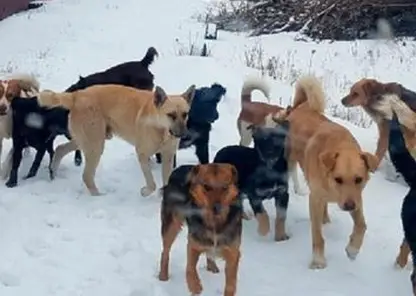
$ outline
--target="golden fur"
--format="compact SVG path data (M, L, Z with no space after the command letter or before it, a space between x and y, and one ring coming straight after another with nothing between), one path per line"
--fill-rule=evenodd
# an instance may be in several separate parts
M74 140L57 148L52 166L54 171L64 156L79 147L85 156L85 166L83 176L83 180L91 195L99 195L94 179L96 169L104 149L104 142L111 134L115 134L127 142L135 146L138 159L145 178L146 184L141 190L142 196L148 196L157 189L152 175L149 161L151 156L158 152L162 153L162 173L163 181L165 185L173 167L173 158L179 142L179 138L186 132L187 115L195 92L195 85L190 86L183 94L167 96L161 87L156 87L155 91L139 90L134 88L118 85L96 85L89 88L71 93L57 93L50 91L44 91L39 94L39 105L52 107L61 106L70 110L69 121L69 128Z
M378 160L374 155L362 151L358 143L349 131L342 126L331 121L322 114L325 109L325 97L320 81L313 76L306 76L297 80L293 108L287 118L290 122L289 141L290 150L289 167L293 169L294 164L298 162L303 171L310 190L309 203L312 235L313 257L309 268L326 268L326 262L324 251L324 240L322 236L322 224L329 222L327 203L337 203L341 209L349 212L354 222L353 230L346 251L349 258L354 260L360 249L363 241L366 225L363 213L362 192L369 178L369 173L374 171Z

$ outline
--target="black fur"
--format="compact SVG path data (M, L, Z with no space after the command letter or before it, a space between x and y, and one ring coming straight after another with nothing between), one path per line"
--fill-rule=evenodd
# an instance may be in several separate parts
M25 179L34 177L37 173L45 152L48 152L51 161L54 153L53 142L57 135L63 135L69 139L71 139L68 129L68 111L60 107L50 108L40 107L36 97L26 98L14 97L11 103L12 113L12 136L13 146L12 167L9 178L5 185L8 187L14 187L17 185L18 171L22 158L22 152L25 147L34 147L37 151L34 161ZM75 155L75 161L78 166L81 162L81 155L78 150ZM53 179L53 174L50 168L50 178Z
M401 216L405 239L409 246L412 254L413 262L413 271L411 277L414 295L416 295L416 215L416 163L414 159L407 149L403 135L401 131L399 122L396 114L395 113L390 124L389 147L389 151L392 162L396 169L403 177L407 184L409 185L410 189L405 197L402 205Z
M195 145L195 153L200 163L205 164L209 163L209 138L212 125L219 117L217 107L222 97L226 93L226 89L222 85L215 83L208 87L203 87L196 90L189 114L187 125L188 131L185 137L181 138L179 145L179 149L185 149ZM156 154L157 163L161 163L161 157L160 152ZM176 167L176 156L175 154L174 163L174 167Z
M154 47L150 47L147 51L143 59L139 61L126 62L112 67L104 71L92 74L85 77L80 76L79 81L69 87L65 92L75 92L73 91L84 89L90 86L101 84L115 84L133 87L138 89L153 90L154 84L154 76L149 70L149 66L154 60L154 59L158 54Z
M288 187L288 164L285 156L286 154L285 144L290 123L286 121L274 128L268 128L260 127L254 129L253 134L254 148L235 145L222 148L215 156L213 162L218 163L229 163L236 167L239 177L239 189L248 199L253 210L254 214L264 213L263 200L274 198L276 209L285 214L287 210L289 200Z
M210 229L204 222L200 214L200 209L193 201L189 194L190 186L188 182L188 176L194 166L192 165L182 165L175 169L171 174L169 178L168 183L163 189L162 210L162 236L166 231L173 220L173 216L177 215L184 218L188 227L188 234L197 242L204 246L221 246L228 245L241 236L242 226L241 218L242 216L242 207L241 200L237 200L235 204L231 205L226 221L217 229ZM211 240L213 236L208 233L214 231L219 239L215 242Z

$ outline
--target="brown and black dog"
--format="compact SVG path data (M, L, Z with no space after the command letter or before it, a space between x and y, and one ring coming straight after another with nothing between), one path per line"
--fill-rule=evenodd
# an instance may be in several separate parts
M389 122L392 118L393 110L397 114L406 143L409 150L414 157L416 156L416 93L405 88L401 84L395 83L383 83L373 79L361 79L352 85L348 95L341 99L342 106L349 107L361 106L365 111L377 124L379 132L379 138L377 144L376 155L381 162L386 153L388 147L389 129Z
M313 269L325 268L327 264L324 252L325 244L322 234L322 224L329 222L327 207L328 203L336 203L344 211L349 213L354 223L353 229L348 244L345 249L348 257L352 260L356 258L362 245L366 229L366 224L363 209L362 192L369 178L369 173L375 171L378 160L375 156L367 152L362 151L358 142L346 128L326 118L323 113L325 109L325 95L320 81L313 76L306 76L299 79L296 84L294 101L292 109L287 118L290 125L288 141L290 147L289 168L298 162L303 171L310 190L309 207L311 224L313 256L309 267Z
M219 270L215 262L215 257L221 257L226 261L225 272L225 283L224 296L232 296L236 295L237 276L240 257L240 248L242 228L242 205L237 186L238 178L237 172L234 166L227 164L205 164L203 165L183 165L173 171L166 186L162 189L163 195L161 210L161 231L163 243L163 250L161 256L159 279L166 282L169 277L169 270L170 250L184 222L188 225L188 232L186 278L188 288L192 295L200 294L203 288L197 270L197 263L201 254L205 253L207 257L207 270L217 274Z

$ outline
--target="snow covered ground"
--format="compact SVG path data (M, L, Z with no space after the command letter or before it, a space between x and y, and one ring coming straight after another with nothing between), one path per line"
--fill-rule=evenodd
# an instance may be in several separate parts
M227 87L228 93L220 107L220 119L215 123L212 134L211 155L223 146L237 143L236 117L239 111L239 92L245 75L256 71L245 66L245 58L252 48L260 48L265 56L276 56L277 80L269 79L273 89L272 96L286 105L289 101L293 83L299 74L313 72L323 77L330 102L328 113L353 120L364 128L336 118L351 130L366 150L375 151L377 133L366 117L339 107L339 100L353 81L367 75L390 81L399 81L410 88L415 80L415 44L409 42L404 47L383 42L327 43L317 44L294 41L291 34L249 40L240 34L220 32L218 40L210 43L211 57L205 58L176 55L189 44L202 38L204 28L190 17L204 8L205 3L195 0L118 0L54 0L41 9L20 14L1 22L0 74L15 72L31 72L37 75L43 88L62 90L75 81L79 75L88 74L127 60L140 59L149 46L155 46L161 55L152 67L157 83L170 92L181 92L192 83L202 86L218 81ZM17 188L0 187L0 296L94 296L149 296L188 295L185 280L185 230L172 250L170 282L162 283L156 278L161 248L159 213L160 197L156 194L147 198L140 197L139 189L143 184L142 175L132 147L119 140L108 141L97 175L97 185L106 195L94 198L87 194L81 180L81 168L73 166L73 156L64 159L55 181L49 182L45 161L37 177L27 181L21 180ZM395 270L393 264L402 236L399 214L402 198L408 188L400 184L387 181L382 168L372 178L364 192L365 208L368 230L361 253L355 262L350 262L343 251L352 227L350 217L335 206L330 208L332 223L324 228L328 266L326 270L312 271L308 269L311 247L307 197L291 194L287 225L291 238L287 242L275 243L270 236L261 239L257 234L255 221L244 221L242 257L239 273L238 296L294 295L345 296L358 295L410 295L409 270ZM225 274L214 275L206 272L201 261L200 273L204 289L203 295L222 295ZM197 163L192 150L179 151L179 163ZM24 161L20 171L22 177L34 153ZM156 181L161 184L159 165L153 164ZM254 100L264 100L260 94L255 93ZM269 214L275 213L271 202Z

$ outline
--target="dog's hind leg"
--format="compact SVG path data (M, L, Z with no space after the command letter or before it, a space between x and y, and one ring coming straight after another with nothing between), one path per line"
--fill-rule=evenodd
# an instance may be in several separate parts
M289 237L286 232L286 221L287 211L289 199L289 195L286 188L286 192L282 193L275 197L276 218L275 223L275 241L283 241L289 239Z
M345 250L349 259L354 260L358 254L361 248L366 230L367 228L361 204L357 209L351 212L350 213L354 224L352 234L350 235L350 239L348 244Z
M80 142L80 146L84 154L85 158L85 165L83 175L83 179L84 183L92 196L96 196L101 195L94 181L97 168L102 154L104 150L105 138L99 139L97 138L93 141L87 143Z
M13 147L11 147L6 156L6 157L1 166L1 178L4 180L6 180L9 176L11 170L12 164L13 151Z
M11 170L9 176L9 178L5 185L10 188L14 187L17 185L18 173L18 169L20 165L22 158L22 154L24 147L25 146L14 139L13 140L13 148L12 161Z
M35 158L30 168L28 173L24 178L24 179L28 179L33 177L36 176L37 173L43 158L46 152L46 147L42 147L42 149L38 149L36 153Z
M81 152L78 148L75 152L74 159L74 163L76 166L80 166L82 163L82 157ZM66 138L70 141L72 140L72 138L69 133L70 132L68 132L64 134Z
M298 195L300 195L302 196L307 194L300 184L299 179L297 167L297 164L295 163L289 163L289 173L293 183L294 192Z
M261 200L254 198L256 197L249 196L248 199L258 223L258 233L262 236L264 236L268 234L270 230L270 223L268 214L266 210L265 210Z
M64 157L71 152L75 151L78 147L74 140L72 140L68 142L60 145L56 148L50 167L52 174L52 178L54 178L56 174L56 172L63 158Z
M46 148L49 155L49 166L48 164L49 176L52 181L54 178L53 170L52 169L52 165L54 154L53 141L49 141Z

